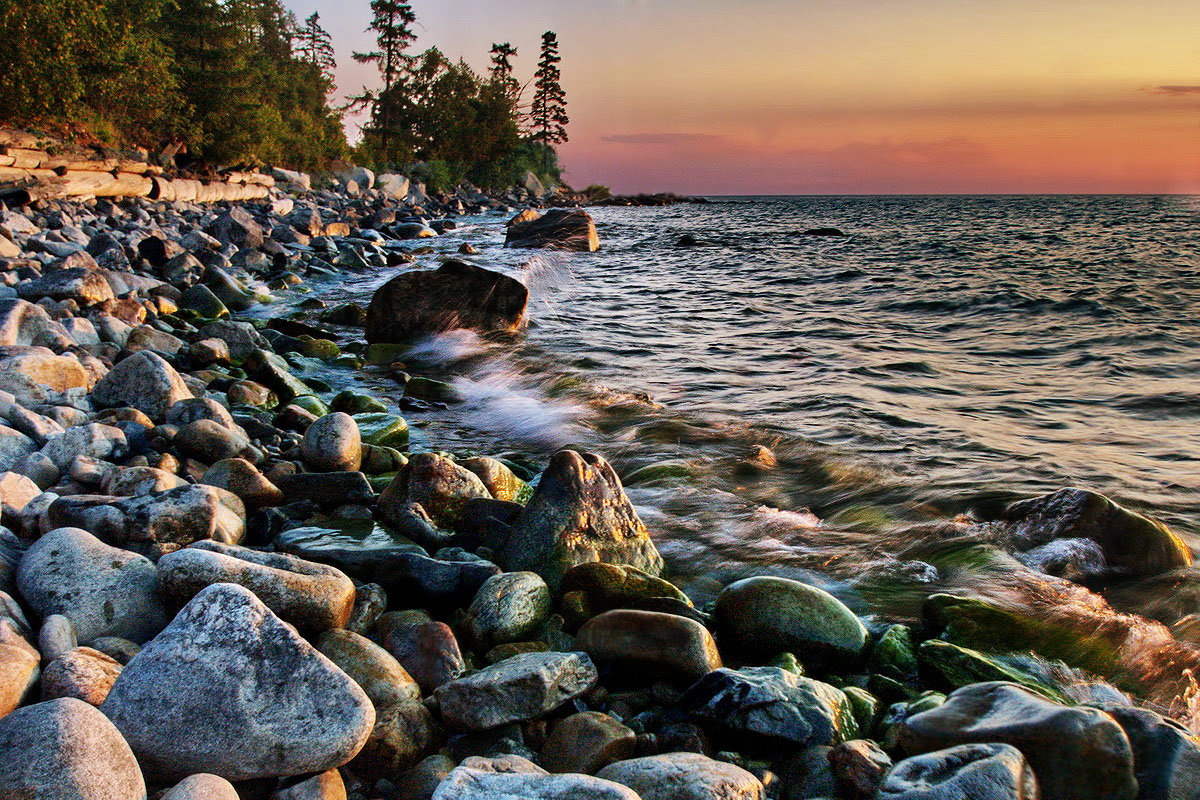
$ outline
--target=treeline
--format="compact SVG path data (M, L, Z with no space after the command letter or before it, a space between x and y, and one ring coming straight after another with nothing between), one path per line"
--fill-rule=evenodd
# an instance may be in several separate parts
M2 0L0 12L0 122L64 129L79 128L112 145L142 145L154 151L177 151L181 160L223 164L258 160L306 169L320 169L329 158L347 154L347 147L340 116L328 103L332 74L320 60L307 60L300 51L302 28L278 0Z
M333 103L335 58L332 44L316 13L301 22L277 0L0 0L0 123L92 136L109 145L142 146L182 163L233 164L259 162L321 172L331 159L348 157L379 170L395 169L425 180L433 190L448 189L466 180L488 189L512 186L530 170L544 182L561 180L554 147L567 140L566 98L560 83L558 43L554 32L546 32L531 87L515 77L516 48L505 42L492 46L490 70L483 76L435 48L413 53L415 16L410 4L391 0L371 0L373 50L353 53L356 60L379 67L380 86L358 92L344 108ZM365 112L361 141L351 150L343 130L345 111Z

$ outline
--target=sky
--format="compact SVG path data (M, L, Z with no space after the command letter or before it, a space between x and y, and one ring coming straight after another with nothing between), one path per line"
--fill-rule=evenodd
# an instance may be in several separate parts
M563 84L568 102L570 141L559 148L569 184L603 183L622 193L662 191L702 194L1200 193L1200 3L1195 0L803 0L414 0L419 49L434 45L484 72L492 42L510 41L520 50L514 64L519 78L532 80L542 31L555 30L561 43ZM339 92L350 93L378 81L371 68L353 62L349 53L371 45L369 0L284 0L302 18L317 10L337 49Z

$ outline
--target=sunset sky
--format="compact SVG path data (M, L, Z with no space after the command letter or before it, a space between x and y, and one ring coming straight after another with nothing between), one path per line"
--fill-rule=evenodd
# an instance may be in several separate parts
M520 49L515 68L522 79L532 78L541 33L549 28L559 33L572 139L560 151L571 184L605 183L622 192L665 190L700 194L1157 192L1200 192L1200 4L1194 0L1088 0L805 0L415 0L420 49L434 45L484 71L492 42L510 41ZM370 46L368 0L286 0L301 19L317 9L339 52L339 90L345 94L378 81L371 69L351 62L350 51Z

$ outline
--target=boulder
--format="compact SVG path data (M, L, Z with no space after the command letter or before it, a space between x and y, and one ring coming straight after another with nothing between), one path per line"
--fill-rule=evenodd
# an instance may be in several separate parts
M22 631L12 619L0 616L0 717L7 715L27 700L37 687L40 674L39 661L39 652L25 639Z
M353 582L339 570L282 553L271 553L213 541L200 541L186 548L164 555L158 562L159 589L164 600L181 606L209 585L220 583L237 584L248 589L280 618L302 630L315 631L345 627L354 603L355 591Z
M203 773L190 776L177 784L161 796L158 800L240 800L235 787L223 778L210 774Z
M541 752L541 763L549 772L594 774L609 764L634 757L637 742L634 731L610 715L594 711L585 711L568 716L553 726Z
M446 723L459 729L480 730L512 722L536 719L590 689L599 678L596 669L587 654L534 652L519 654L467 676L442 685L434 693Z
M105 407L132 407L141 410L157 423L166 419L167 412L176 402L192 398L192 394L177 371L160 356L155 353L143 350L125 358L96 383L91 396L94 402Z
M499 555L502 566L508 571L525 570L538 572L552 589L557 589L564 573L575 565L594 561L629 565L656 576L662 569L662 560L646 529L626 495L616 474L606 460L595 454L580 454L570 450L560 450L552 457L529 502L514 522L512 532Z
M879 744L869 739L856 739L840 743L831 749L827 757L836 781L844 794L851 798L860 798L867 800L875 798L880 785L892 766L892 760Z
M127 664L101 709L121 731L150 776L160 780L203 771L233 780L291 776L327 770L348 762L363 746L375 723L374 707L361 688L277 617L247 589L228 583L206 587L179 613L171 624Z
M257 248L262 246L265 236L263 229L247 211L239 207L235 206L219 216L208 227L205 231L223 243L232 244L240 248Z
M97 423L89 423L68 428L62 433L51 436L41 451L62 473L68 471L75 460L81 456L105 461L123 458L127 454L128 446L126 435L122 429Z
M19 709L0 720L0 753L4 754L0 777L0 797L24 800L146 800L147 790L139 766L129 747L113 724L96 708L73 698L60 698Z
M599 250L600 244L594 221L588 213L582 210L551 209L538 217L511 224L506 233L505 246L519 248L542 248L586 252Z
M423 692L429 693L461 676L466 670L464 659L452 629L444 623L431 620L423 613L416 619L397 619L391 615L385 615L380 624L384 645L389 652L417 682Z
M103 703L121 670L121 664L109 656L89 647L77 647L52 660L43 670L41 682L43 700L64 697L72 697L98 707Z
M248 511L253 511L263 507L277 506L283 503L284 497L282 491L263 475L252 463L242 458L227 458L216 462L203 473L200 483L226 490L238 496L246 506Z
M103 636L118 636L140 644L154 637L169 621L157 591L157 569L146 557L106 544L88 532L77 528L60 528L44 535L33 544L21 560L17 574L17 586L23 598L42 617L58 614L70 620L78 639L86 643Z
M410 180L406 177L402 175L394 173L384 173L377 176L376 181L376 187L385 194L397 201L402 201L409 194L410 188Z
M421 688L398 661L384 649L362 635L343 629L330 629L323 633L317 643L318 650L352 678L366 693L377 709L421 699Z
M71 355L56 355L46 347L20 346L0 346L0 390L11 393L19 404L27 406L52 402L75 389L75 395L86 390L89 384L89 376L78 359Z
M419 453L412 456L407 467L391 482L380 498L380 511L389 519L402 524L401 516L408 504L417 503L434 525L443 529L452 530L460 524L463 508L473 498L490 498L489 492L476 475L447 457L432 453Z
M715 642L705 627L694 620L672 614L633 610L612 610L591 618L578 632L576 646L590 656L599 665L613 667L641 682L657 679L689 686L723 664Z
M261 457L252 446L249 437L240 428L230 428L210 419L198 419L186 425L177 433L172 442L183 454L207 464L211 464L224 459L250 456L250 460L257 460Z
M376 722L371 734L361 751L349 767L354 773L371 779L394 778L415 765L433 748L439 733L438 727L429 709L418 700L409 700L377 708Z
M764 785L753 774L734 764L715 760L698 753L677 752L616 762L600 770L597 777L627 786L633 790L644 800L763 800L765 796Z
M55 339L71 339L62 325L51 318L41 306L17 298L0 298L0 345L33 345L44 333Z
M467 612L467 624L478 647L484 651L494 645L524 640L543 625L551 610L552 604L549 589L540 577L530 572L511 572L491 577L480 587Z
M627 787L595 777L573 774L551 775L535 767L536 771L514 772L501 772L479 769L464 765L454 769L438 787L433 796L433 800L540 800L640 800L637 794Z
M80 267L66 269L60 269L46 272L40 277L18 285L17 289L20 297L27 300L36 300L47 298L59 301L73 300L83 308L115 299L114 293L110 284L99 270Z
M516 331L522 324L528 300L528 290L522 283L508 276L451 259L435 270L419 270L402 273L391 279L375 292L368 308L365 332L367 342L402 342L421 336L454 329L464 328L483 331Z
M858 729L848 697L836 687L775 667L749 667L738 670L723 668L711 672L685 691L679 702L680 707L698 719L725 729L736 736L748 734L780 745L799 746L832 745L857 737Z
M1041 794L1034 774L1022 753L1011 745L994 743L961 745L912 757L899 762L885 777L876 796L877 800L1040 800Z
M22 433L9 427L0 425L0 468L9 470L17 466L24 458L39 451L39 446L34 440Z
M358 471L362 461L362 441L360 431L353 417L343 412L335 412L319 418L307 428L301 446L301 454L307 466L317 472Z
M1191 733L1177 723L1145 708L1137 708L1113 702L1097 706L1115 719L1130 740L1134 756L1135 772L1138 785L1138 800L1157 798L1164 800L1188 800L1200 797L1200 747Z
M1130 741L1112 717L1096 708L1070 707L1054 703L1014 683L989 682L970 685L952 692L942 706L907 717L898 730L901 749L911 755L972 743L1003 743L1018 748L1028 761L1045 796L1064 800L1080 800L1103 797L1113 800L1132 800L1138 792Z

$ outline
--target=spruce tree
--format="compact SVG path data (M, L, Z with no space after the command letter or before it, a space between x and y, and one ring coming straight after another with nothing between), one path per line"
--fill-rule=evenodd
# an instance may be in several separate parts
M569 141L565 126L570 122L566 112L565 92L560 83L561 73L557 65L561 61L557 36L553 31L547 31L542 36L541 53L535 77L535 91L531 108L532 138L544 148L545 161L548 169L553 145Z
M351 54L355 61L377 65L383 79L383 88L378 91L364 90L361 94L351 99L351 105L361 108L369 106L371 110L370 132L377 134L380 140L383 160L388 160L392 154L392 141L396 132L394 128L396 120L406 102L405 77L411 67L413 59L406 51L416 38L412 28L416 18L410 4L391 0L371 0L372 22L367 30L376 34L377 50Z
M520 84L513 76L513 67L511 59L517 55L517 49L509 43L493 43L490 53L491 57L490 80L515 102L520 94Z
M334 72L336 68L336 59L331 36L319 23L319 13L315 12L305 20L304 25L297 33L298 44L297 53L301 59L316 68L327 85L327 94L337 89L334 80Z

